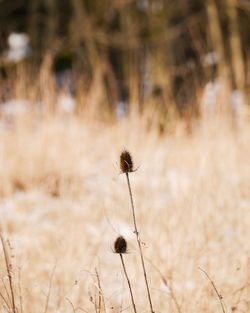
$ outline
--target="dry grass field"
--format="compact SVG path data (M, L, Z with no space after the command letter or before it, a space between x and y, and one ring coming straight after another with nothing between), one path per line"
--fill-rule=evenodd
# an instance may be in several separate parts
M179 125L174 133L159 137L155 131L146 132L143 121L131 120L108 126L100 123L84 123L71 119L47 121L36 125L29 123L22 123L15 128L0 130L0 216L3 233L10 258L16 308L18 313L81 312L134 312L119 256L113 252L113 244L118 235L123 235L127 240L129 253L123 256L131 282L138 312L150 312L134 230L128 191L125 174L120 174L119 161L120 152L125 148L131 152L137 171L129 175L133 191L139 231L142 242L152 299L155 312L190 313L207 312L222 312L220 302L210 281L200 269L205 270L222 296L227 312L250 313L250 125L243 123L237 131L233 131L220 119L197 127L193 135L186 135ZM0 257L0 272L1 312L12 312L9 286L2 247Z

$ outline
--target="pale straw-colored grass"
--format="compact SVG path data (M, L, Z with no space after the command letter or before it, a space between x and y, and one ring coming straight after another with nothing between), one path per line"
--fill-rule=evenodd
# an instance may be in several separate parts
M132 153L137 171L130 176L137 213L137 220L146 263L155 312L221 312L220 304L209 281L199 269L205 270L213 280L222 295L228 311L249 312L250 276L250 168L249 164L250 146L250 127L246 123L235 133L222 121L214 125L199 126L193 136L188 136L182 131L160 137L153 131L148 134L140 121L123 122L117 125L87 124L74 120L62 121L45 121L37 127L19 125L18 129L0 130L0 218L4 233L10 239L15 290L18 296L18 271L20 267L23 312L67 312L96 311L92 302L98 301L98 288L95 267L99 275L107 312L117 312L123 309L133 311L120 261L112 252L113 241L120 233L128 240L129 252L126 256L126 265L134 292L138 312L149 312L137 245L134 237L126 181L119 169L119 155L125 146ZM1 264L0 273L5 281L6 276L2 252L0 258Z

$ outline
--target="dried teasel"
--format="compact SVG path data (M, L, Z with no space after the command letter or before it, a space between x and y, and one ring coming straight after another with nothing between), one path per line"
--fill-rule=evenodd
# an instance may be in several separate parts
M117 253L122 254L127 253L127 243L125 239L123 238L125 237L119 236L116 240L114 244L114 252Z
M119 254L124 272L127 280L130 293L133 307L134 309L134 313L137 313L136 307L135 303L132 289L130 281L128 275L125 265L124 259L123 258L123 254L127 252L127 243L123 236L120 236L115 240L114 245L114 252L118 254Z
M133 161L130 153L126 150L125 150L121 153L120 158L120 166L122 173L127 173L132 172L134 171L133 166Z

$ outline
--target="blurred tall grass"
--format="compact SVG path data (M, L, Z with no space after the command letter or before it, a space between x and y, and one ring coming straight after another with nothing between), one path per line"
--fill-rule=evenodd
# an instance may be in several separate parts
M171 121L182 117L187 123L188 129L192 129L193 121L210 111L227 113L232 116L248 104L250 35L248 28L250 17L250 6L248 1L240 0L207 1L165 0L90 0L45 0L13 1L1 0L0 5L0 17L2 24L0 31L0 80L1 86L0 95L2 103L15 99L24 99L31 103L31 108L43 113L58 114L58 104L62 103L63 112L73 111L76 115L110 121L133 115L145 115L149 128L156 125L161 133L171 128ZM8 37L14 33L26 33L30 41L29 55L23 60L8 60Z

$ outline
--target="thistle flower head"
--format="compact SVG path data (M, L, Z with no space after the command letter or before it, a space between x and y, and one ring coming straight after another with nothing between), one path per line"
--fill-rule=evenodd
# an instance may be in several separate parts
M134 171L133 167L133 163L131 155L128 151L125 150L121 153L120 158L120 166L122 173L127 173L132 172Z
M123 238L125 237L119 236L116 240L114 244L114 252L116 253L123 254L127 252L127 243L125 239Z

